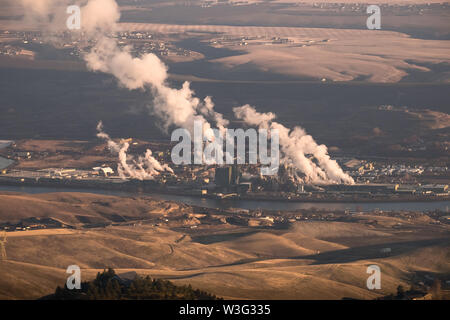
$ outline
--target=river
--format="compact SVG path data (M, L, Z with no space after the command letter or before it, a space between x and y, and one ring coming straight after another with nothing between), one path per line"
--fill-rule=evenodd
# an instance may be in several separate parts
M427 211L440 210L448 212L450 207L450 201L420 202L388 202L366 203L329 203L307 202L269 201L241 200L232 200L228 199L224 200L208 199L192 196L184 196L168 194L161 194L153 193L151 194L141 194L151 196L156 199L173 201L201 207L226 209L229 208L237 208L253 210L259 209L272 210L289 211L314 208L321 209L359 210L367 212L377 209L385 211L405 210L414 211ZM135 193L107 190L99 190L75 188L66 189L60 188L25 186L0 186L0 191L7 191L34 194L60 192L78 192L99 194L121 196L134 196L139 195Z

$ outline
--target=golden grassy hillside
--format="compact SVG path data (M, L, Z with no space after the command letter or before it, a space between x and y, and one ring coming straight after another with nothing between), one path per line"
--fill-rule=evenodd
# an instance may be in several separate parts
M445 274L450 272L450 243L447 226L432 226L427 222L411 222L399 231L386 221L390 217L379 217L385 222L376 227L362 223L346 222L304 221L292 223L288 229L237 226L226 223L219 225L203 223L203 215L196 215L200 224L194 229L177 222L190 208L172 203L152 200L147 197L127 198L86 194L67 193L39 195L0 194L0 222L19 217L39 216L54 217L75 225L76 229L55 229L9 232L6 247L9 261L0 261L0 299L34 299L53 292L57 285L63 285L67 276L65 269L74 264L81 266L83 280L91 280L98 271L112 266L118 273L134 271L142 275L170 279L179 284L188 284L226 298L261 299L341 299L345 297L369 299L395 292L399 284L409 288L411 276L419 272L430 274ZM121 214L128 217L144 217L138 222L129 225L117 224L99 228L83 228L75 216L82 215L104 220L104 209L110 214ZM370 263L379 265L382 271L382 289L377 291L366 289L367 267ZM148 223L147 217L159 217L164 214L170 222ZM379 249L391 247L393 252L388 256L381 254ZM101 199L103 205L96 204Z

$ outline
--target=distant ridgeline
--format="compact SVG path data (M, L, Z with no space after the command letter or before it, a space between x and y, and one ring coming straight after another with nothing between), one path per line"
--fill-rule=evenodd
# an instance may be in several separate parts
M80 289L69 290L66 285L62 288L58 286L54 294L40 298L44 300L220 300L216 296L200 290L195 290L190 286L177 286L166 280L152 279L148 276L144 278L136 275L132 280L123 278L117 275L113 269L109 269L97 274L96 278L90 282L83 282Z

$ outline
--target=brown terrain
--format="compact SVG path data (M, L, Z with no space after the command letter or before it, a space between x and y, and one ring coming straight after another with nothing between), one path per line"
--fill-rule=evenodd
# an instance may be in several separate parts
M45 140L22 140L17 142L17 148L20 150L26 150L34 154L33 159L23 159L17 162L16 169L33 169L60 168L64 167L69 168L91 168L109 162L115 161L109 153L104 153L105 145L82 141Z
M450 271L449 226L430 224L431 219L425 216L407 219L373 215L355 216L354 221L295 221L280 229L267 224L241 223L236 223L229 214L219 215L196 213L196 209L183 205L140 197L127 198L75 193L29 195L3 192L0 196L0 223L24 221L28 218L50 218L60 223L60 227L25 231L8 232L6 246L8 261L0 261L0 299L33 299L52 293L57 285L63 285L67 276L65 269L74 264L81 266L83 280L91 280L98 271L111 266L119 272L135 271L139 274L168 279L180 284L190 284L225 298L258 299L339 299L346 298L371 299L394 292L399 284L406 287L424 276L448 275ZM382 290L369 291L366 287L367 265L378 264L382 271ZM380 250L387 247L392 249L391 255L382 254Z

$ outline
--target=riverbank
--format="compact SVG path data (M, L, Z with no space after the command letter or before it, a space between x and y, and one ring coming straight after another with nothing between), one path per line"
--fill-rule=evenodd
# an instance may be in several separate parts
M293 211L300 210L316 209L321 210L355 210L363 212L382 211L421 211L421 212L438 210L448 212L450 205L450 201L400 202L302 202L266 200L236 199L216 199L197 196L171 194L146 191L146 192L139 191L129 192L131 191L93 188L67 188L36 186L16 185L4 185L0 184L0 192L12 192L33 194L48 193L73 192L86 193L121 196L125 197L148 196L160 200L172 201L194 206L214 209L217 208L226 209L235 208L249 210Z
M326 203L356 203L354 202L363 203L383 203L388 202L392 203L401 202L427 202L446 201L450 201L450 195L442 196L409 196L385 195L370 198L358 197L337 198L333 198L297 197L289 197L285 198L276 197L272 197L269 195L263 195L254 194L250 195L243 195L238 198L242 200L263 201L280 201L280 200L288 202L303 202Z
M202 198L217 200L235 200L285 202L314 203L366 203L425 202L450 201L450 194L440 195L419 195L394 193L390 194L372 194L368 193L360 194L342 194L321 192L316 193L294 194L284 194L264 192L258 193L227 194L213 193L205 194L185 188L168 188L153 181L121 180L114 179L110 181L107 178L102 180L89 180L55 179L44 178L38 179L20 179L0 176L0 185L11 186L29 186L73 189L73 188L109 190L115 190L133 193L135 192L152 194L156 193L161 194Z

